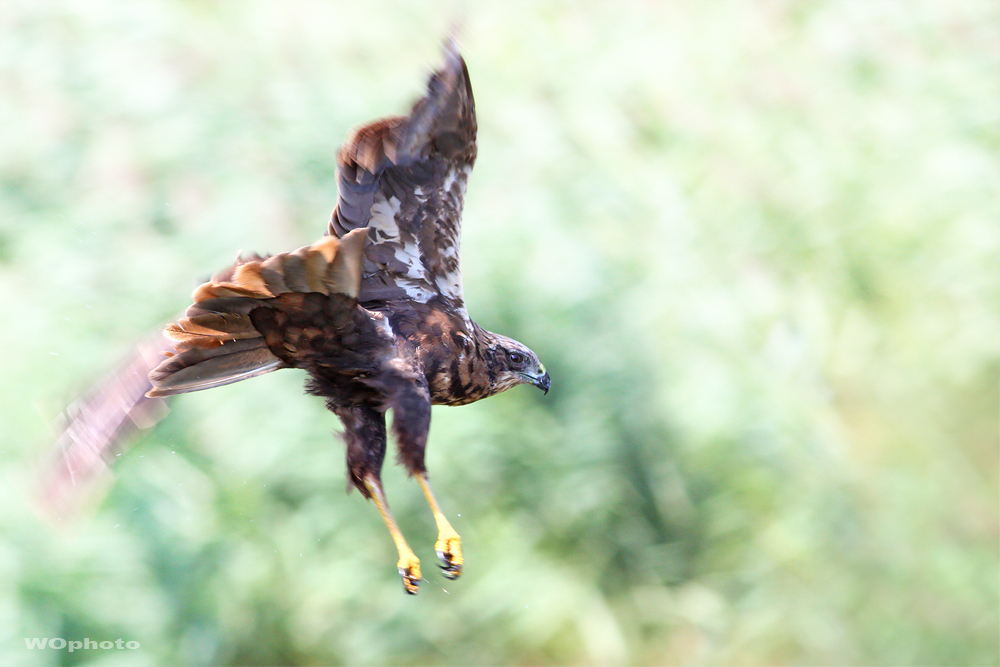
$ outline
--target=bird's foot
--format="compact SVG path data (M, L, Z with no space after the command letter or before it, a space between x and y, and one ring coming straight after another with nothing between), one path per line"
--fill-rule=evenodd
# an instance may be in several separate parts
M461 540L458 534L449 526L446 530L440 531L435 547L437 555L441 562L439 566L442 570L445 577L452 580L456 579L461 575L464 561L461 549Z
M411 595L417 595L421 579L420 563L418 558L412 552L408 554L402 554L397 564L404 588L407 593Z

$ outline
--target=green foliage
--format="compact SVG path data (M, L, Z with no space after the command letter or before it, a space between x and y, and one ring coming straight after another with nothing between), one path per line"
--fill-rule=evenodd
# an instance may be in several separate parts
M469 3L221 2L4 2L0 6L0 280L7 313L0 328L3 399L0 403L0 656L4 665L547 664L998 664L998 371L1000 367L1000 39L994 2ZM480 114L480 158L469 188L463 254L467 301L480 324L523 340L541 354L554 380L547 398L525 387L469 407L435 409L428 461L436 492L464 540L468 570L457 583L433 573L434 524L416 485L391 465L385 474L390 503L428 575L418 598L404 596L394 568L396 554L375 509L345 487L335 420L290 371L176 400L172 414L120 459L113 487L92 516L59 532L30 510L36 467L52 443L48 424L89 378L98 377L140 335L183 309L190 289L240 250L283 251L317 239L336 199L334 155L349 126L408 108L437 56L438 40L464 10L463 40ZM139 641L133 651L27 651L23 637Z

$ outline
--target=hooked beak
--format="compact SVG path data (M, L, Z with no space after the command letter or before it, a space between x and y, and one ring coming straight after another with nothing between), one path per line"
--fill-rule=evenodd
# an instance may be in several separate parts
M525 374L524 377L533 385L542 390L544 394L547 394L551 385L551 380L549 374L543 370L542 374L538 376L534 376Z

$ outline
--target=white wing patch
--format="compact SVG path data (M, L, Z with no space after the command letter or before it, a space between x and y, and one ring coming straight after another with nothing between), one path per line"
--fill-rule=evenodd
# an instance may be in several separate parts
M450 169L446 174L443 182L441 188L442 191L448 193L453 186L458 175L457 169ZM471 169L464 170L466 177L471 170ZM464 183L462 189L462 193L464 196Z
M394 245L394 258L406 268L406 273L397 278L397 283L406 293L408 297L416 301L425 302L433 296L433 292L429 289L420 256L419 248L414 239L407 242L402 238L396 216L400 213L401 201L394 195L387 200L380 191L376 196L371 212L369 226L375 229L376 243L388 242Z
M461 237L460 226L456 230L456 237L453 244L441 250L442 259L454 259L455 270L440 274L435 281L435 286L439 292L461 306L461 310L468 320L464 307L464 293L460 267L459 256ZM452 200L456 208L460 211L465 194L469 176L472 170L470 164L458 169L449 170L444 179L442 189ZM457 192L452 192L457 184Z
M389 320L385 317L383 313L374 311L369 311L370 314L377 328L380 329L389 340L395 340L396 336Z
M370 212L368 225L373 231L374 248L370 257L391 276L392 281L408 298L418 302L426 302L439 294L451 301L466 320L459 255L460 249L460 216L471 165L454 165L441 176L440 186L435 186L433 193L429 194L419 186L412 189L412 200L407 194L407 202L381 191L376 193ZM434 248L421 248L420 243L428 243L427 234L418 237L420 225L439 225L438 245ZM428 260L434 263L430 266L426 265ZM433 205L428 205L433 195ZM409 216L418 216L410 221Z
M382 193L378 193L371 209L371 218L368 226L376 229L377 242L399 239L400 231L395 216L399 213L401 203L398 198L392 197L387 201Z
M464 303L463 292L463 284L460 270L454 271L442 274L436 278L435 285L440 293L457 303ZM457 259L458 255L457 247L442 253L444 257Z

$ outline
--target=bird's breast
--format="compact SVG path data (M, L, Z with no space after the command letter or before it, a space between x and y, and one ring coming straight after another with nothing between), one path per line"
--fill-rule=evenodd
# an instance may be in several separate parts
M425 366L427 380L431 395L432 403L448 405L465 405L490 395L488 377L482 360L474 354L461 351L449 356L431 359Z

